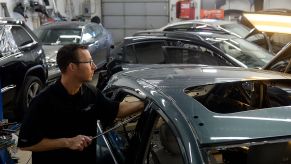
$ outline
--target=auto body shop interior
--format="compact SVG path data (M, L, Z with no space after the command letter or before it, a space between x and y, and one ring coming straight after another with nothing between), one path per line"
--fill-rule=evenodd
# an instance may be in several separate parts
M285 0L0 0L0 164L90 163L123 164L265 164L291 164L291 0Z

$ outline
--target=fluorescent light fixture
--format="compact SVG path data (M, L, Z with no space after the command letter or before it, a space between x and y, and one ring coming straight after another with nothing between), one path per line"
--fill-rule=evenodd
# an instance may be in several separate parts
M283 15L266 14L250 13L245 13L244 16L260 31L265 32L269 32L284 33L291 34L291 16Z

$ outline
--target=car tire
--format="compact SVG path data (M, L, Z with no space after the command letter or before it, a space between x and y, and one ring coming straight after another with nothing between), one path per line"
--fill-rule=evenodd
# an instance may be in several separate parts
M32 99L44 88L44 84L43 83L38 77L34 76L28 76L25 80L24 84L21 89L19 93L18 100L18 109L17 107L15 113L14 111L17 120L22 120L25 114L29 112L28 111L29 105Z

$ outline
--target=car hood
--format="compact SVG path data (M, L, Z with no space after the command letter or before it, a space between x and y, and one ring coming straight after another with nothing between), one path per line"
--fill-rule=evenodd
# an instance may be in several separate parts
M203 126L197 126L197 132L201 144L212 145L221 143L222 145L228 142L237 144L242 143L251 142L262 139L266 141L269 140L265 138L271 138L273 139L277 137L282 138L287 137L291 138L291 106L285 106L283 107L276 107L249 111L233 113L229 114L223 114L213 113L207 116L206 115L202 118L196 119L195 118L191 119L192 125L196 126L198 122L203 123Z
M58 50L63 46L61 45L43 45L43 47L46 57L47 61L51 61L54 60L55 62L57 54Z

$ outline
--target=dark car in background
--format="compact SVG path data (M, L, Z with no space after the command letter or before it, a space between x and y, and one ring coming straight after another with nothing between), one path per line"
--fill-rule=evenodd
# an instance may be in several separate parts
M113 44L113 40L111 34L101 25L96 23L86 22L81 22L73 21L71 22L57 22L41 26L41 27L36 30L36 34L42 43L45 51L46 56L46 60L48 64L49 68L49 81L52 81L60 75L60 71L57 66L56 61L56 55L59 48L66 44L77 43L87 45L90 52L94 61L97 65L107 60L107 54L109 54L110 49Z
M216 47L204 41L200 36L182 33L180 32L159 32L159 34L150 35L146 35L126 37L123 42L119 45L115 47L109 57L110 62L106 64L102 67L98 68L99 75L98 79L97 88L102 90L105 86L109 78L115 73L120 71L124 69L130 65L130 67L137 65L148 64L201 64L205 65L226 66L246 67L244 64L227 54L222 51Z
M290 147L291 135L291 108L290 104L291 76L279 73L260 70L229 67L186 65L147 65L130 69L113 75L103 93L112 100L133 102L141 100L146 102L145 109L140 113L123 120L119 120L112 126L115 132L111 131L110 126L103 136L98 138L97 155L100 160L110 151L115 163L138 164L167 164L171 163L180 164L194 164L198 163L213 164L247 164L262 163L267 164L290 163L291 151ZM102 144L105 140L108 145Z
M217 32L216 33L210 32L157 32L147 33L149 32L141 33L139 32L136 36L126 37L122 43L114 49L110 55L110 59L114 62L109 62L106 67L101 67L97 85L97 88L103 89L107 83L108 79L115 73L127 68L131 64L135 64L130 66L131 67L135 65L146 64L197 64L217 66L230 66L250 68L263 68L274 56L261 47L258 46L241 38L229 34Z
M216 65L235 66L249 68L255 68L291 74L291 42L286 45L274 56L262 48L252 43L240 38L222 33L204 32L165 32L156 34L147 33L145 36L140 33L136 36L126 37L123 42L112 51L111 57L113 61L108 63L102 72L99 76L99 80L96 86L100 89L104 88L109 78L115 73L127 68L131 64L136 64L129 67L138 66L141 64L191 64Z
M7 118L17 119L21 119L27 110L29 104L34 96L44 87L47 82L47 75L48 77L47 66L45 60L45 55L43 50L39 41L32 31L27 27L23 21L14 20L12 19L7 18L3 19L0 19L0 66L1 92L3 97L4 117Z
M112 58L116 58L126 62L144 64L174 63L195 64L218 65L213 61L220 60L225 60L225 58L229 61L231 66L237 66L253 68L260 68L266 65L273 57L273 55L269 53L264 49L246 40L226 33L212 32L162 32L158 33L139 33L135 36L125 38L122 44L119 45L116 49L112 51ZM220 54L221 58L217 58L215 54ZM214 54L211 57L208 53ZM187 60L191 58L193 60Z

